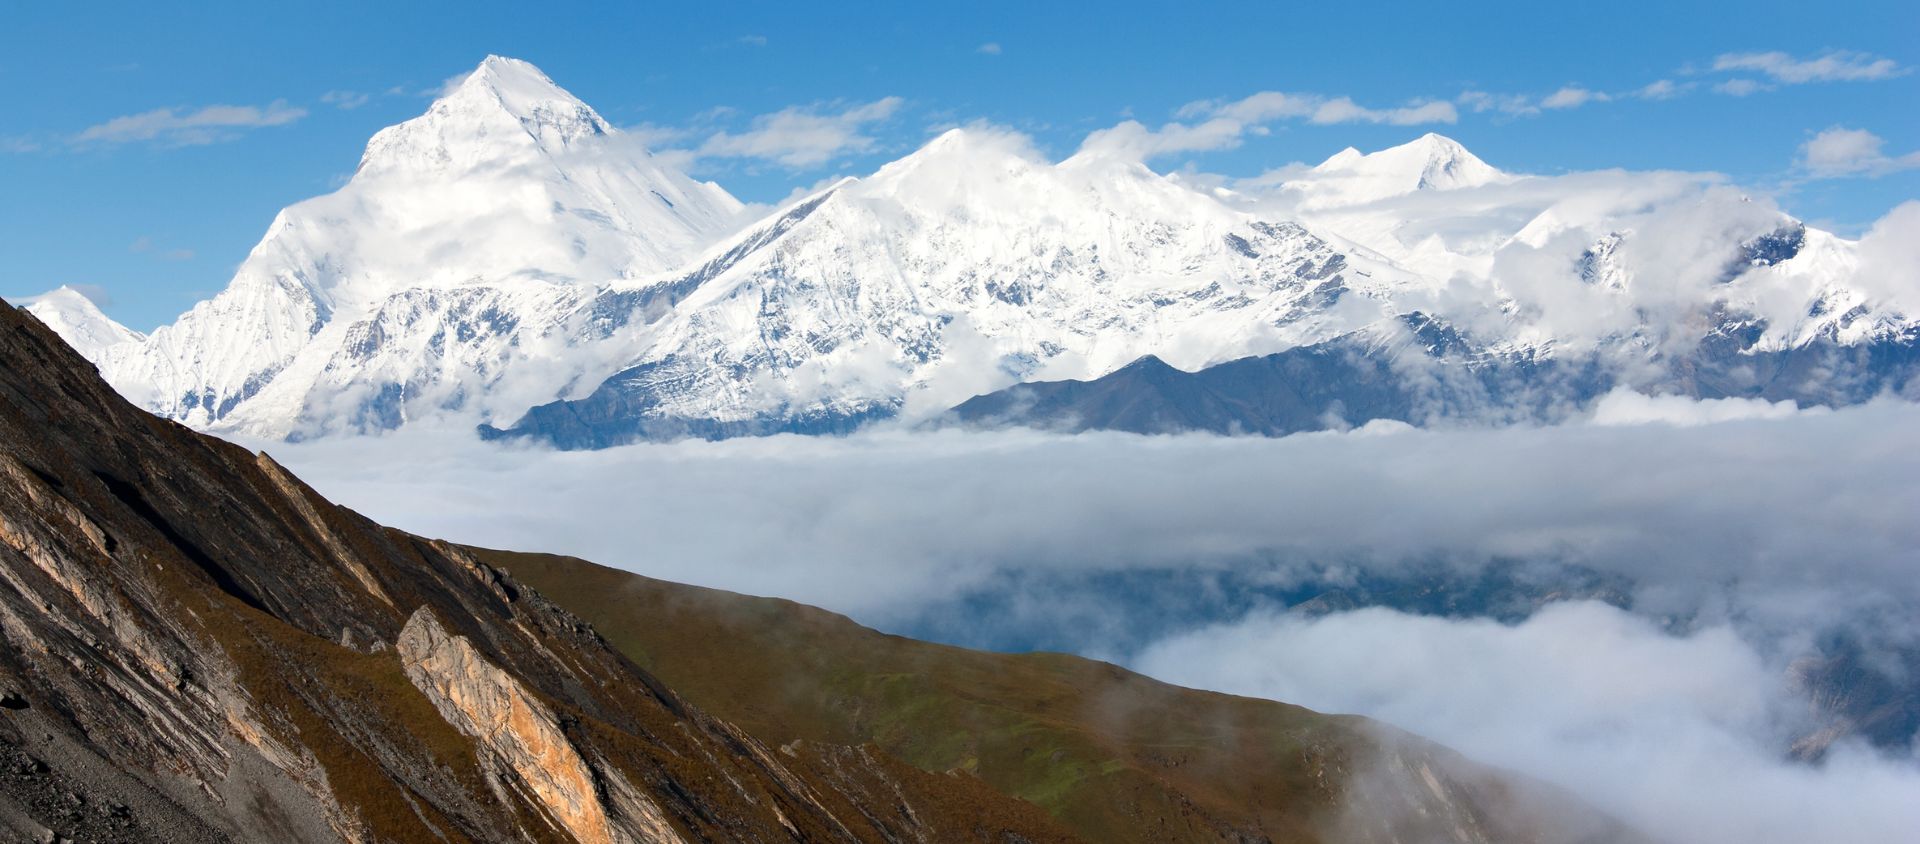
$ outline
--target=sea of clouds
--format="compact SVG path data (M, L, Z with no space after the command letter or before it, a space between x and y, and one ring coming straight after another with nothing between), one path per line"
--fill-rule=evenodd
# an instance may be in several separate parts
M1788 684L1788 663L1821 634L1841 629L1875 647L1912 646L1920 585L1920 405L1886 401L1835 411L1740 400L1702 401L1613 393L1577 421L1557 426L1423 430L1392 423L1281 438L879 430L846 438L793 437L640 445L588 453L483 443L464 433L408 431L385 437L270 445L267 450L325 494L386 524L484 546L568 553L653 576L816 604L898 632L969 630L951 616L988 605L984 624L1048 613L1076 619L1048 642L1117 661L1174 682L1374 716L1491 762L1553 782L1645 829L1679 841L1897 840L1920 824L1920 760L1843 742L1817 764L1790 760L1786 746L1811 726L1807 704ZM1247 565L1284 580L1292 566L1389 574L1439 562L1466 570L1504 560L1551 560L1631 583L1631 611L1591 601L1554 602L1523 620L1422 616L1377 607L1305 617L1271 601L1198 601L1204 611L1142 627L1132 615L1156 596L1096 585L1151 574L1149 594L1237 583ZM994 643L978 630L948 638Z

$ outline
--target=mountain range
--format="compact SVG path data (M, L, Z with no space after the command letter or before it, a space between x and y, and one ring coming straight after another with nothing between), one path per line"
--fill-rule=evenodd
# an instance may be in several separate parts
M137 405L201 429L291 439L389 430L431 418L579 449L647 439L842 432L875 422L1286 433L1391 418L1410 422L1556 420L1614 387L1697 396L1755 396L1829 406L1913 391L1920 304L1866 245L1809 226L1707 174L1603 172L1541 177L1503 172L1438 134L1370 154L1347 148L1314 167L1292 166L1239 182L1155 170L1091 148L1054 163L1019 134L982 124L947 130L904 158L767 210L681 173L525 62L491 56L418 117L375 134L352 178L337 192L284 209L223 292L145 337L116 325L76 297L51 294L34 306Z

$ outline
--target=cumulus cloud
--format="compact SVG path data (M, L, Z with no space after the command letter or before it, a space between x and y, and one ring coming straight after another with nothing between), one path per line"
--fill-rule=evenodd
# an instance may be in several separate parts
M878 142L867 133L868 126L891 118L905 102L901 97L889 96L870 102L835 108L823 106L795 106L753 118L748 129L738 132L720 131L709 136L691 153L697 158L746 158L773 161L792 168L806 168L821 165L841 154L867 152Z
M1850 176L1877 176L1896 171L1920 167L1920 150L1897 156L1889 156L1884 151L1884 140L1870 131L1834 126L1820 132L1801 146L1800 166L1812 176L1826 178Z
M1893 60L1864 53L1840 50L1830 52L1814 57L1801 59L1780 51L1733 53L1718 55L1711 66L1714 71L1740 71L1757 72L1783 84L1801 84L1815 82L1884 80L1906 74L1910 71Z
M1895 304L1911 312L1920 311L1920 200L1909 200L1896 207L1874 224L1858 243L1856 268L1853 283L1876 301Z
M201 145L233 140L246 130L290 124L308 115L306 109L288 105L284 100L277 100L264 107L213 105L191 110L164 108L115 118L85 129L74 138L76 142L84 144L116 144L140 141L152 141L174 146Z
M1370 715L1441 741L1475 758L1553 782L1663 841L1710 842L1898 841L1920 827L1920 766L1849 745L1817 767L1789 761L1779 752L1785 738L1805 726L1805 705L1785 692L1781 661L1722 624L1676 636L1644 618L1601 603L1554 604L1516 626L1483 619L1452 620L1371 609L1316 618L1266 613L1169 637L1130 661L1137 670L1183 685L1285 700L1320 710Z

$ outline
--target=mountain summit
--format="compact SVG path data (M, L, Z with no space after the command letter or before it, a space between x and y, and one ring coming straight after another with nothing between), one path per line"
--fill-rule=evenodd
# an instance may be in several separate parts
M1489 165L1452 139L1431 132L1413 141L1366 155L1350 146L1321 163L1304 176L1286 183L1283 187L1305 194L1309 206L1357 205L1421 191L1440 191L1504 183L1515 178Z
M491 55L461 81L451 84L422 116L378 132L369 143L358 170L362 173L405 169L415 173L523 163L535 156L560 154L594 138L610 135L617 131L593 110L556 84L534 65L515 59Z
M72 287L64 285L51 291L19 301L23 309L51 328L90 361L102 361L112 350L125 345L140 343L145 339L143 335L124 326L105 315L88 296Z
M700 182L663 163L528 63L491 56L413 120L382 130L369 142L357 174L338 191L282 210L224 291L138 344L102 358L103 370L124 393L157 412L199 426L225 425L269 436L294 436L309 419L326 418L332 427L382 428L400 424L409 402L469 411L512 393L494 387L520 356L551 357L560 324L601 285L670 270L737 226L742 204L715 184ZM546 398L580 371L548 368L541 391L511 409Z

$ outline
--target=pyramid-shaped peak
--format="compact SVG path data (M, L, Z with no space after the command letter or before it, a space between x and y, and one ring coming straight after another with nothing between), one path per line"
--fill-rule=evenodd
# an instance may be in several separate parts
M451 86L435 106L447 105L446 112L455 116L472 109L500 108L524 123L579 123L589 130L604 132L611 128L591 108L557 84L537 67L525 61L494 55L490 55L459 83Z
M490 54L470 73L458 83L449 87L446 93L450 96L471 89L488 92L517 99L578 101L533 64L522 60Z
M617 132L591 108L557 84L530 62L490 54L471 72L450 85L422 116L380 131L368 145L359 172L445 170L522 160L530 153L553 153L576 146L581 141Z
M1016 133L976 126L972 127L957 127L945 130L903 160L941 158L957 156L974 156L988 158L1014 158L1033 160L1037 157L1028 139Z
M1428 133L1407 143L1368 154L1361 154L1349 147L1314 168L1317 174L1349 180L1359 179L1371 183L1365 194L1374 197L1419 190L1443 190L1484 185L1508 181L1510 177L1478 158L1455 140L1435 133Z

